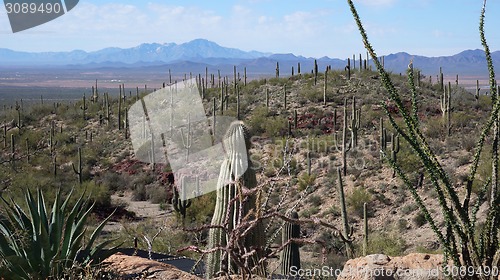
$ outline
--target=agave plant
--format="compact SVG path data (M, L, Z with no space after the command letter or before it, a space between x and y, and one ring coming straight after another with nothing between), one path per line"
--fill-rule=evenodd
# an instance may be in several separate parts
M113 240L108 240L94 246L96 240L111 215L101 222L91 234L89 239L84 241L87 228L87 220L94 206L89 199L84 199L84 194L82 194L72 208L69 204L71 192L63 202L59 190L56 196L51 212L48 212L42 191L38 190L36 200L30 191L26 191L25 198L27 209L25 210L11 199L10 203L2 197L2 201L5 206L4 217L0 216L0 275L8 275L8 279L36 279L59 278L65 270L78 266L81 267L90 264L95 264L113 253L114 249L105 249Z

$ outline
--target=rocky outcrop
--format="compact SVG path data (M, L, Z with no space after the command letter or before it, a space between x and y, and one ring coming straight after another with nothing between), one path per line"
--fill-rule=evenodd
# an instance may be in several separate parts
M428 280L441 279L440 274L444 256L435 254L428 254L414 253L406 256L398 257L391 257L381 254L375 254L350 260L345 263L341 276L337 279L348 280L390 280L394 279L401 280Z
M202 278L200 278L186 272L182 271L171 265L135 256L130 256L119 253L117 253L104 260L103 265L106 269L119 277L118 279L146 279L169 280L177 279L198 280Z

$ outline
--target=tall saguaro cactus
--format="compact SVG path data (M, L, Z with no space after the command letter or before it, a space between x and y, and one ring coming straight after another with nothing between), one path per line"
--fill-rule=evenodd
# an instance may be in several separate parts
M208 248L226 247L231 240L228 238L238 238L234 235L230 233L245 220L256 216L260 211L250 212L257 206L256 197L252 195L243 200L242 193L243 189L254 189L257 185L256 175L249 157L244 157L243 152L247 155L250 144L250 137L247 129L241 121L236 121L231 124L224 138L224 145L226 153L226 157L221 166L219 178L217 185L217 196L215 209L211 224L224 227L211 228L209 231ZM258 274L265 276L265 270L262 264L257 267L257 263L263 254L262 249L264 245L264 227L259 221L244 238L244 246L248 251L255 250L256 254L247 261L248 268L254 267L254 271ZM234 255L230 254L223 250L217 250L208 254L206 264L207 271L206 276L210 279L221 273L237 273L238 269L233 260ZM238 250L243 248L237 248L230 248L230 250L236 250L238 255L244 253ZM241 150L243 143L247 149ZM246 158L246 162L242 161Z
M75 168L75 166L73 162L72 165L73 170L78 177L80 185L81 184L83 183L83 171L82 156L81 149L82 148L78 147L78 164Z
M335 141L336 147L337 145L337 150L341 150L342 154L342 172L344 176L346 175L347 171L347 152L351 149L352 145L352 141L348 141L347 136L347 132L348 128L347 124L348 120L347 115L347 99L344 99L343 125L342 132L342 141L340 145L338 144L338 140L337 133L334 133Z
M347 213L345 199L344 188L341 169L339 168L337 169L338 181L338 188L341 206L342 226L342 236L346 246L346 253L348 258L351 259L354 254L354 248L352 244L351 238L353 234L353 228L349 226Z
M448 84L450 85L444 87L443 94L441 97L440 102L443 119L446 123L447 129L447 135L450 136L451 132L451 83Z
M289 275L291 271L291 267L293 267L297 270L300 269L300 258L299 245L291 240L300 238L300 225L289 222L285 222L285 223L282 229L282 244L290 243L285 246L282 251L280 260L281 264L281 274L285 276ZM298 219L299 217L297 211L290 212L290 219Z

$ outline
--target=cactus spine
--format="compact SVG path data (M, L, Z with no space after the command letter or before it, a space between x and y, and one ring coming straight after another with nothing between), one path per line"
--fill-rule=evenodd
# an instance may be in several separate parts
M290 273L291 267L293 267L298 270L300 267L300 259L299 244L292 241L283 248L281 255L281 274L287 277ZM282 244L285 244L291 240L300 238L300 225L289 222L285 222L285 223L282 229ZM297 211L290 212L290 218L297 220L299 217Z
M83 175L82 168L83 170L82 160L82 156L81 149L82 148L78 147L78 166L75 167L74 163L72 161L72 166L73 170L78 177L79 181L79 184L82 184L83 182Z
M260 212L256 209L258 211L250 212L259 204L256 202L257 198L253 195L243 200L242 193L242 188L252 189L256 187L257 183L255 171L252 167L252 162L248 156L248 167L243 174L235 174L234 172L240 170L241 163L237 158L237 154L243 152L235 149L243 144L239 141L244 141L246 145L246 152L248 153L250 142L250 137L247 129L242 122L235 121L230 126L224 138L227 156L223 162L220 170L221 170L217 184L217 196L215 209L211 224L214 225L224 225L225 229L219 228L211 228L209 231L208 248L214 248L220 246L226 246L228 241L228 231L230 232L245 219L256 219ZM230 256L219 250L208 254L206 264L207 270L206 277L210 279L216 276L221 272L232 274L238 272ZM244 246L250 250L251 248L256 250L256 255L251 259L249 259L248 267L254 267L262 256L263 243L265 239L263 226L260 222L244 237ZM260 264L256 273L265 276L264 264ZM234 182L237 175L241 176Z
M343 234L342 232L344 243L345 241L346 249L346 254L348 259L352 258L354 254L354 249L351 240L350 240L352 236L353 232L353 228L349 227L346 207L345 200L344 189L342 177L342 172L339 167L338 169L337 167L338 183L338 188L340 199L341 207L341 211L343 230Z

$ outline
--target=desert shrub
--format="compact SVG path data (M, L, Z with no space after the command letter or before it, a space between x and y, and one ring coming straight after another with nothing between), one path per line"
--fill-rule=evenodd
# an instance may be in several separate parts
M108 186L109 190L113 192L126 190L128 186L128 180L130 179L128 175L124 174L119 174L113 171L106 171L108 172L104 172L99 178L95 179L100 183Z
M425 129L424 128L425 136L426 136L433 139L440 139L445 136L445 131L443 121L444 120L440 117L436 117L434 118L430 118L426 121L424 125Z
M369 238L367 252L369 254L378 254L376 253L385 254L391 256L398 256L403 254L406 247L406 243L403 238L396 233L392 232L391 233L383 232L373 232Z
M135 185L133 190L132 191L132 200L137 201L146 201L147 199L146 186L144 185Z
M316 176L317 175L304 173L298 180L299 186L299 190L302 191L308 186L313 186L316 179Z
M412 219L413 223L418 227L422 226L427 223L426 219L424 214L420 212L418 212Z
M308 197L307 201L313 206L320 206L322 203L322 198L318 195L312 195Z
M346 198L347 204L350 207L354 214L358 215L359 217L363 217L363 207L364 203L369 203L372 199L372 198L369 192L367 192L365 188L359 187L358 187Z
M154 204L158 204L167 202L168 195L169 191L167 190L168 186L161 186L154 184L153 184L146 187L146 197L150 202Z

